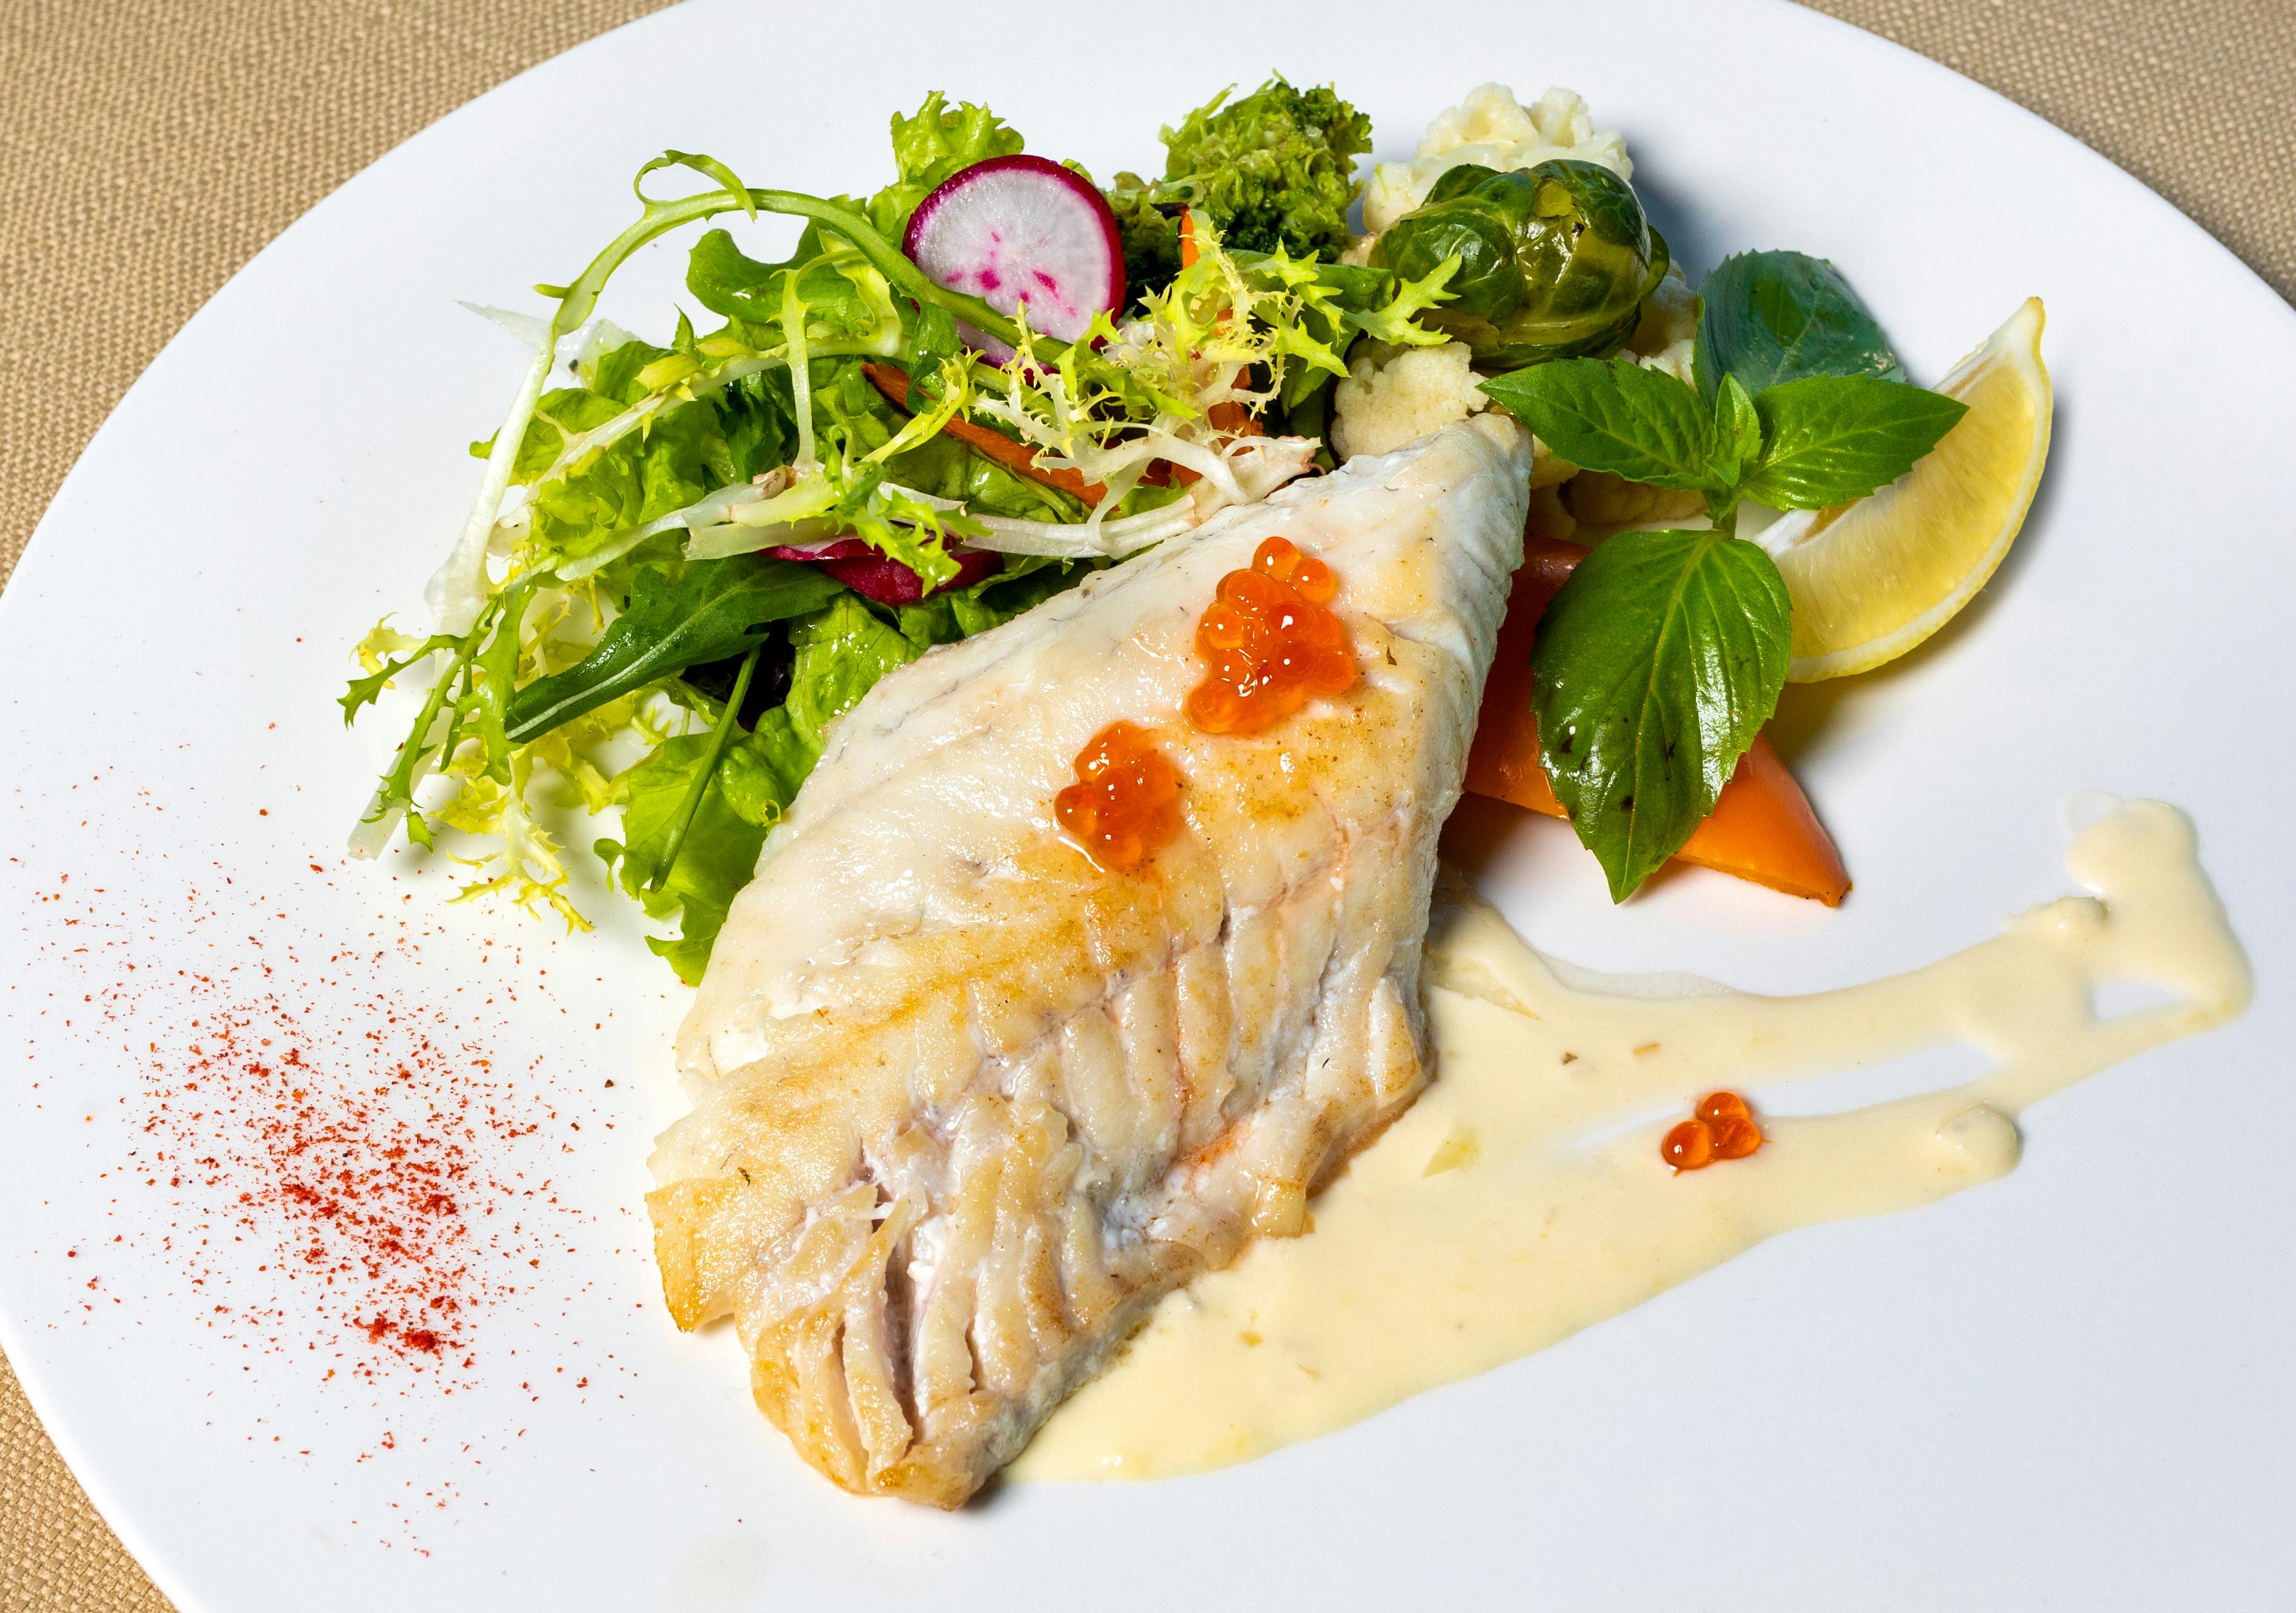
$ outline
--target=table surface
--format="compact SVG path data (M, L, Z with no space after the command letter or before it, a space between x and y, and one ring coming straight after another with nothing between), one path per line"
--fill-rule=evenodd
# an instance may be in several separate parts
M390 147L496 83L607 29L661 7L659 0L24 0L0 8L0 57L10 80L0 124L0 343L14 383L0 395L0 583L64 474L124 391L192 313L279 230ZM2284 0L1817 0L1816 8L1883 35L1983 82L2051 120L2135 174L2214 233L2284 296L2296 297L2296 211L2285 201L2296 171L2296 6ZM157 1609L168 1607L86 1502L0 1361L0 1609Z

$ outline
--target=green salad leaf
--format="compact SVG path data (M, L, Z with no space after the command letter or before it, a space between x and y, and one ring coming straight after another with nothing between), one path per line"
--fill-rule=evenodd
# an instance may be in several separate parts
M1967 412L1962 402L1909 384L1867 376L1807 377L1766 389L1753 402L1761 426L1762 451L1742 484L1745 496L1781 509L1823 508L1866 496L1909 472Z
M1775 710L1791 654L1791 605L1783 578L1759 547L1713 531L1622 532L1592 551L1554 597L1540 623L1533 655L1533 706L1541 736L1542 766L1580 838L1597 855L1615 901L1626 899L1682 844L1711 808L1740 758Z
M840 589L826 605L790 624L795 653L787 702L763 713L751 730L725 732L733 714L719 707L710 729L669 739L613 780L612 797L623 809L622 839L601 838L594 848L623 890L658 918L676 918L678 935L647 942L689 983L698 982L734 894L750 879L767 830L783 814L820 756L827 728L886 673L922 651L856 594Z
M673 580L659 567L638 572L627 609L608 627L588 655L567 670L530 682L517 690L507 709L507 732L512 743L524 744L609 702L698 664L740 655L762 640L771 623L815 612L844 589L816 566L748 555L689 564Z
M1819 374L1865 375L1902 382L1906 371L1869 311L1833 264L1797 251L1779 251L1742 253L1725 259L1701 285L1702 308L1694 350L1694 374L1701 394L1712 399L1724 373L1735 374L1750 392Z
M753 731L728 750L720 769L720 781L728 804L734 812L757 827L769 829L786 812L818 758L819 752L797 733L786 705L766 711Z
M734 810L724 786L725 763L722 758L688 821L685 806L713 750L713 735L704 732L670 738L614 780L614 798L622 806L622 839L600 838L594 848L624 891L655 918L677 917L680 933L670 938L648 937L647 944L689 984L698 983L734 894L750 881L767 831ZM661 861L677 835L676 864L665 870Z
M922 651L896 628L885 622L857 595L846 593L816 613L791 625L791 639L795 654L787 711L793 732L817 753L832 720L851 709L886 672L915 658Z
M1177 213L1199 208L1196 262L1141 301L1121 332L1105 317L1076 341L1056 341L926 276L898 243L919 202L962 167L1021 149L1021 136L986 107L935 95L892 123L893 179L865 202L751 185L709 156L669 151L637 170L638 214L567 284L536 288L555 305L547 320L496 319L537 344L495 436L474 449L487 465L472 511L425 595L440 630L426 638L380 625L359 644L347 717L419 670L433 680L352 839L355 852L378 854L400 829L426 848L446 831L467 837L462 900L496 893L583 927L545 806L621 811L622 828L595 844L615 884L677 932L655 948L694 980L770 829L790 808L838 720L890 669L1029 610L1120 555L1186 529L1205 504L1253 499L1301 462L1297 453L1234 455L1241 430L1210 400L1230 396L1259 410L1261 429L1319 425L1357 337L1427 345L1456 262L1407 278L1335 264L1369 123L1327 88L1300 90L1278 78L1240 102L1224 95L1167 133L1168 194L1136 199L1177 261ZM658 342L593 318L608 280L640 250L687 226L699 236L685 265L689 303L723 320L700 330L685 312ZM925 594L907 605L873 603L813 565L764 558L767 547L853 538L916 574ZM1109 490L1097 507L980 452L959 416ZM734 214L801 220L790 256L768 262L744 252ZM963 539L1004 550L999 570L960 587ZM1001 366L964 350L961 322L1013 345L1019 358ZM906 409L890 406L865 366L893 365L907 374ZM1154 473L1159 461L1199 470L1193 488Z

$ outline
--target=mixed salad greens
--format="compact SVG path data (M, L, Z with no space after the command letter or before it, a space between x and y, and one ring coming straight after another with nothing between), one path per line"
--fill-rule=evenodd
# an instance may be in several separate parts
M1869 316L1831 267L1794 253L1746 254L1707 278L1693 384L1618 355L1669 265L1628 181L1597 163L1554 159L1518 174L1462 163L1365 251L1347 226L1370 123L1332 90L1275 79L1238 101L1220 95L1166 131L1163 177L1121 174L1103 192L1078 166L1042 161L988 108L934 95L891 124L892 177L866 199L755 188L715 158L670 151L638 170L639 217L568 284L542 286L546 319L481 309L534 349L524 382L494 438L471 518L428 589L430 635L379 624L360 644L347 720L420 669L432 680L352 840L362 853L453 834L478 848L462 899L496 893L584 928L550 811L620 808L620 835L594 844L617 887L677 932L650 942L687 982L698 980L730 903L844 713L889 670L1023 613L1090 572L1330 464L1333 389L1363 354L1465 343L1488 393L1570 464L1702 497L1707 523L1609 538L1556 597L1538 642L1536 703L1551 781L1621 899L1689 835L1778 699L1792 607L1768 556L1733 535L1742 499L1798 509L1853 498L1903 473L1953 424L1961 406L1911 386ZM685 312L659 345L593 317L608 279L637 249L681 226L763 212L805 221L791 255L762 262L718 226L692 245L685 290L720 325L701 331ZM671 198L648 192L657 174L696 176L709 187ZM1035 239L1033 260L986 244Z

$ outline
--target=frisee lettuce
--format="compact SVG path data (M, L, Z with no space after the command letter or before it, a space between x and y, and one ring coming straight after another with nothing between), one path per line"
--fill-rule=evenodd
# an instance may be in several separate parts
M1195 262L1152 289L1123 325L1103 315L1081 341L1062 345L927 279L895 244L922 198L964 165L1021 149L1021 136L987 108L935 95L892 125L895 177L865 202L754 187L709 156L670 151L638 170L639 215L567 285L542 287L550 317L480 309L535 351L499 429L472 450L487 465L471 516L426 590L436 630L423 636L381 623L358 645L359 674L342 698L348 721L401 680L430 679L353 840L370 854L405 831L474 870L459 900L496 894L579 928L562 846L542 822L553 806L620 812L620 830L595 842L615 884L677 933L652 943L685 979L697 978L728 908L841 717L891 668L1030 609L1111 557L1185 531L1224 505L1254 500L1308 467L1319 441L1257 434L1221 405L1243 405L1275 424L1310 419L1365 331L1398 344L1439 341L1416 317L1445 298L1442 271L1414 284L1334 263L1363 121L1328 91L1298 92L1279 80L1231 107L1217 101L1185 124L1172 172L1201 202ZM698 331L685 314L660 343L594 318L600 294L623 261L673 230L733 214L780 213L805 221L795 248L778 263L750 257L729 229L708 227L689 251L686 289L722 325ZM916 574L924 597L905 605L874 604L812 566L762 555L856 537ZM1096 505L1009 468L947 432L963 417L1106 487ZM1021 357L999 369L961 349L959 320L1012 343ZM964 543L1003 551L999 570L954 587ZM863 373L865 361L904 371L906 407L895 407ZM645 188L668 171L701 177L709 188L669 198ZM1149 473L1158 460L1194 473L1193 486Z

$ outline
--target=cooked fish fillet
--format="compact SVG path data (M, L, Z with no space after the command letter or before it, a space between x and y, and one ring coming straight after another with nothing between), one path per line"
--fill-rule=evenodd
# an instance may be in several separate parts
M1486 416L1217 518L995 630L934 652L887 677L847 716L733 909L677 1046L694 1108L659 1139L650 1205L668 1308L682 1328L731 1313L751 1361L755 1399L808 1461L845 1488L955 1507L995 1473L1174 1285L1232 1260L1252 1237L1298 1234L1311 1190L1410 1103L1426 1079L1418 971L1439 829L1454 805L1525 518L1529 441L1509 420ZM1200 734L1180 709L1201 673L1192 634L1219 580L1276 533L1332 566L1363 679L1257 737ZM1185 828L1139 873L1103 874L1057 834L1050 806L1086 742L1119 718L1146 728L1184 778Z

